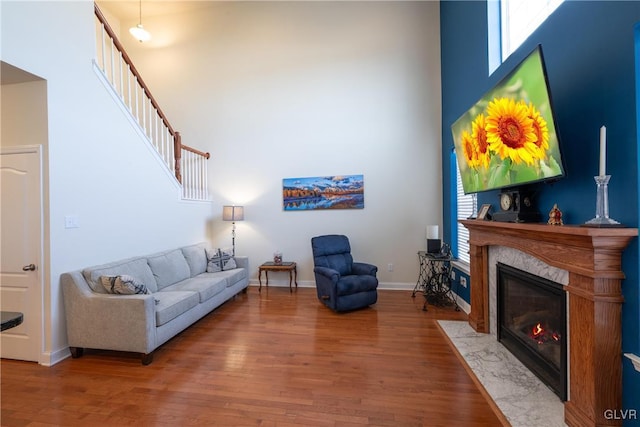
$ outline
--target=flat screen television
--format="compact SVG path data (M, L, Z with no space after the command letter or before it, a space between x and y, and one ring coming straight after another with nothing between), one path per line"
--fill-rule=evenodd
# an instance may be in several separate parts
M458 165L465 194L522 186L537 182L560 179L565 174L562 160L558 135L542 51L539 44L531 53L455 122L451 126Z

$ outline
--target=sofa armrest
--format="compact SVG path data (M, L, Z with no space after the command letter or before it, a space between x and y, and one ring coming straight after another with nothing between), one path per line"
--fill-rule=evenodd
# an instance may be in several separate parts
M234 258L236 262L237 267L241 268L245 268L248 272L249 268L249 261L247 256L235 256Z
M371 264L360 262L353 262L352 267L352 274L359 275L370 275L375 277L378 270L377 266Z
M80 271L61 274L61 281L65 310L68 343L69 347L89 348L146 353L150 353L156 348L155 299L153 295L124 295L100 294L92 291Z

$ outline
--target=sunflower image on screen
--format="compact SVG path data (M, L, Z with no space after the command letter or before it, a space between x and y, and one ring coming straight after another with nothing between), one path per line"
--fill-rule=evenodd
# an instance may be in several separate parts
M541 47L539 45L534 51L451 126L464 193L471 193L515 186L562 177L564 173L556 127L554 119Z

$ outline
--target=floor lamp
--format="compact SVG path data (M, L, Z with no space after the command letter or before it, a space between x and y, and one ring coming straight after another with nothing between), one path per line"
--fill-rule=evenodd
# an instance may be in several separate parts
M235 221L244 221L244 206L223 206L223 212L222 216L224 221L232 221L232 255L235 256Z

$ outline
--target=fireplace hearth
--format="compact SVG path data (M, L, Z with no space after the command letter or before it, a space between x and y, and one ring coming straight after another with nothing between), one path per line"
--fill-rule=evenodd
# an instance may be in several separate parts
M558 395L563 402L567 400L567 380L566 357L567 352L566 327L566 295L562 285L502 263L497 263L497 339L526 366Z

